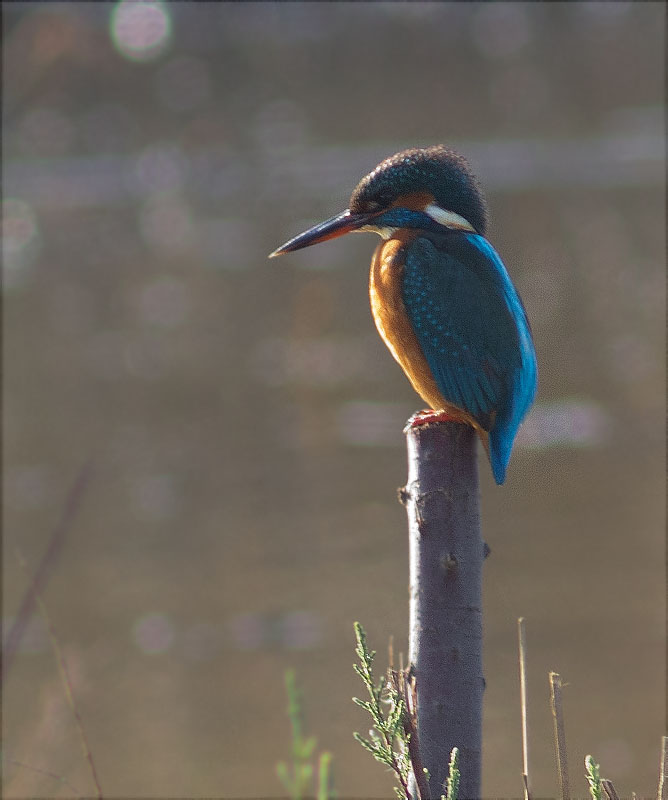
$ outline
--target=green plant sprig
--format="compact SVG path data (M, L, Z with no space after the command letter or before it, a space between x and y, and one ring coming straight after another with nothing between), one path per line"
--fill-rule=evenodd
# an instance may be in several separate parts
M393 770L399 784L395 789L397 796L406 800L413 800L408 787L408 782L411 766L407 755L409 736L404 729L405 702L399 691L383 677L377 684L373 674L373 662L376 652L368 648L365 631L359 622L355 622L354 627L357 643L355 651L359 659L359 664L354 664L353 668L362 680L369 694L369 700L363 700L354 696L353 701L369 713L374 723L367 738L355 731L354 738L377 760ZM389 706L389 712L384 712L383 705Z
M587 755L585 759L585 772L592 800L602 800L603 796L603 791L602 782L600 774L600 766L596 763L591 755Z
M449 772L446 785L446 791L445 800L457 800L460 780L459 759L459 748L455 747L452 750L449 765Z

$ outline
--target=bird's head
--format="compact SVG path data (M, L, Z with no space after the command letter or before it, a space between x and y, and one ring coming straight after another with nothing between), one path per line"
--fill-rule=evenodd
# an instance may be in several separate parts
M383 161L370 173L362 179L351 195L349 206L344 212L302 233L271 253L270 258L355 231L373 231L387 239L399 228L414 228L430 230L456 230L485 234L487 220L486 205L479 185L466 160L455 152L439 145L426 148L415 148L402 151Z

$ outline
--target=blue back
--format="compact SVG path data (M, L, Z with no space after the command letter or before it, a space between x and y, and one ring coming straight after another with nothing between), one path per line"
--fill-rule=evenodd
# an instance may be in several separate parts
M503 483L516 433L535 396L537 381L536 355L526 314L518 294L498 254L484 237L474 233L449 232L436 234L423 233L407 246L402 288L403 301L410 321L438 386L444 398L473 416L483 429L489 431L490 460L496 483Z

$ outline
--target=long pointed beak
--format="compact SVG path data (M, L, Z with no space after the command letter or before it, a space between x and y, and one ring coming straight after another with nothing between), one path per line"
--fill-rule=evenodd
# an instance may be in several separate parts
M293 238L270 254L269 259L286 253L291 252L331 239L341 236L351 231L357 230L366 224L374 215L368 214L352 213L348 208L345 211L315 226Z

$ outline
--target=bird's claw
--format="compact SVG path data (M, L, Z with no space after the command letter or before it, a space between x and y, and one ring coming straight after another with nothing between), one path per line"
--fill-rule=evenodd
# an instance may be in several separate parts
M408 433L410 429L430 424L451 421L461 421L447 411L436 411L432 409L425 409L414 414L409 418L403 430L404 434Z

